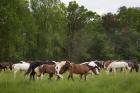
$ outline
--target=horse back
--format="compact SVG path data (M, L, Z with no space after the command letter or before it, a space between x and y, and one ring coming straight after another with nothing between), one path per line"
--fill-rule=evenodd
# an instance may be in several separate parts
M45 73L53 73L54 75L55 71L55 65L44 64L42 68L42 71Z
M83 64L73 64L71 67L71 71L74 73L79 74L83 73L83 74L88 72L89 71L89 67L87 65Z

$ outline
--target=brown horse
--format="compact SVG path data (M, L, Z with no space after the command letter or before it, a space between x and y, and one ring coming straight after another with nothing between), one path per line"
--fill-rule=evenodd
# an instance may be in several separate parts
M51 80L51 79L55 74L57 78L57 80L61 78L56 74L56 67L55 69L56 65L57 64L52 65L46 64L42 64L44 65L38 66L35 70L36 74L39 79L40 76L42 80L43 79L43 75L46 73L49 74L49 80ZM61 67L63 68L61 68L59 73L61 74L65 73L68 69L70 65L70 62L69 61L65 61L67 62Z
M69 72L68 81L71 77L72 80L74 80L73 77L73 73L78 74L80 75L80 79L82 79L83 74L84 76L86 81L86 77L89 73L89 71L92 71L95 75L99 74L97 72L98 69L96 67L92 67L86 64L74 64L73 62L69 68Z
M40 76L42 80L43 79L43 75L46 73L50 74L49 75L49 79L51 79L55 73L55 65L52 65L44 64L40 66L39 66L36 68L35 69L36 74L39 79Z
M104 69L105 69L110 65L108 64L112 63L112 60L108 60L104 62Z

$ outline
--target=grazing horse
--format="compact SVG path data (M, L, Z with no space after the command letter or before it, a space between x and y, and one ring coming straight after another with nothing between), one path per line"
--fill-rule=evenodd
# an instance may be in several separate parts
M114 61L111 60L106 60L108 61L105 61L103 65L104 69L108 69L107 68L109 65L110 64Z
M130 70L132 68L129 67L127 62L123 61L114 61L110 63L107 68L107 72L111 71L110 70L111 68L113 72L116 72L116 68L117 70L118 68L123 70L124 71L128 70L126 69Z
M129 66L130 67L131 67L130 73L131 72L134 70L137 72L139 71L139 67L138 63L129 61L127 62Z
M10 62L1 62L0 65L0 72L3 68L4 71L8 69L8 67L11 71L12 69L12 63Z
M98 60L93 63L97 64L98 68L99 66L101 70L102 69L104 68L104 61L98 61Z
M17 63L12 65L12 67L14 71L14 78L16 78L16 73L19 71L27 71L29 67L30 64L26 62L22 61L19 61L22 63Z
M73 62L69 68L69 72L68 81L71 77L72 80L74 80L73 77L73 73L78 74L80 75L80 79L82 79L83 74L85 78L86 81L86 76L88 75L89 71L92 71L96 76L98 73L96 67L97 69L96 65L95 67L90 66L86 63L87 64L75 64Z
M50 74L49 75L49 79L51 80L51 79L55 73L56 77L57 75L57 80L60 79L60 78L57 73L57 72L55 71L59 69L56 69L56 65L59 65L57 64L52 65L44 64L40 66L39 65L36 69L35 67L35 70L37 77L41 77L41 79L43 79L43 75L46 73ZM70 65L70 63L71 62L67 61L65 63L61 68L59 72L59 74L61 74L65 73L68 69ZM62 62L63 62L63 61L62 60ZM60 63L61 63L61 62L60 61Z
M36 80L35 79L35 68L39 66L44 64L48 64L52 65L55 64L55 63L49 60L45 60L47 61L37 61L31 62L29 67L26 73L24 74L26 75L30 74L30 79Z

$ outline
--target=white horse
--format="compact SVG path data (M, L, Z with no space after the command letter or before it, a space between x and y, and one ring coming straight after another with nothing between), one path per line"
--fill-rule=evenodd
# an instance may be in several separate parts
M96 73L99 74L100 66L99 68L95 62L97 61L91 61L89 62L85 62L81 63L81 65L84 64L86 64L96 69Z
M131 69L128 64L127 62L123 61L114 61L110 63L107 68L107 70L108 74L111 69L112 69L113 72L116 72L116 69L122 69L123 71L127 71L127 69L130 70Z
M17 63L12 65L14 72L14 78L16 78L16 73L19 71L27 71L30 65L31 64L23 61L19 61L22 63Z

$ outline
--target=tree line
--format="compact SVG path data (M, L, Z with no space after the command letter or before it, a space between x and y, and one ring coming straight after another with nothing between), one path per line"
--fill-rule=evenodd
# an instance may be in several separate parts
M25 0L1 0L0 7L0 61L13 61L26 60L24 59L31 60L41 59L62 60L70 60L78 63L79 62L89 60L106 60L110 59L125 60L136 59L134 60L140 61L140 7L132 7L128 8L124 6L120 7L116 14L108 13L101 16L96 13L97 12L90 11L83 6L78 5L75 1L71 1L68 6L67 6L59 0L31 0L31 6L29 9L29 3Z

